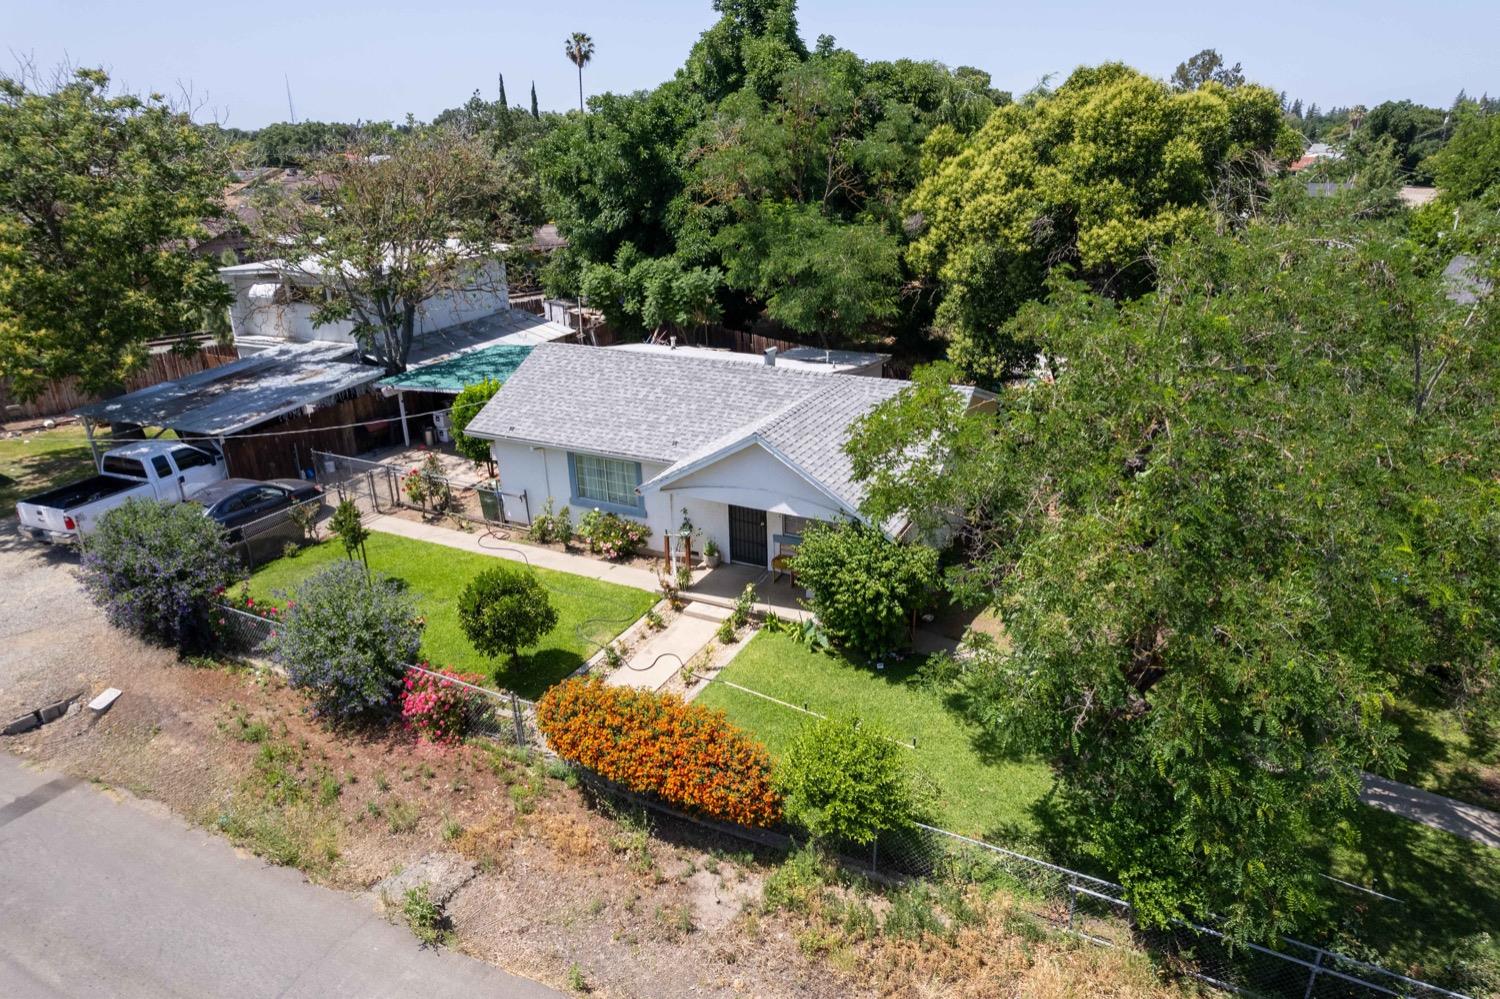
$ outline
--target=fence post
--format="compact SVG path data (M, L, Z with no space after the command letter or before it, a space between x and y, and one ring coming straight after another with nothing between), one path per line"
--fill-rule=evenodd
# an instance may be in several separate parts
M1074 930L1075 911L1077 895L1072 884L1068 884L1066 888L1068 895L1068 921L1067 926L1070 931Z
M514 692L510 692L509 696L512 714L516 745L521 748L525 748L526 744L522 715L517 696Z
M1308 982L1304 992L1304 999L1309 999L1312 995L1325 953L1323 949L1319 948L1315 961L1310 969Z

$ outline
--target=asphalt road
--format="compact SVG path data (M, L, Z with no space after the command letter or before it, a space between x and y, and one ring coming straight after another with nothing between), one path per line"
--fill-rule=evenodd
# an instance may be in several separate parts
M239 855L225 840L189 826L149 804L117 798L66 776L31 769L0 751L0 996L22 999L83 996L136 997L502 997L506 999L560 999L557 992L459 954L421 949L411 933L376 916L367 901L305 883L299 874Z

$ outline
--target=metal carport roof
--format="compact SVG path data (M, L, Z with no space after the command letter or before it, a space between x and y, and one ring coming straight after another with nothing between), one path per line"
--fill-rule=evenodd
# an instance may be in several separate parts
M350 344L311 343L280 346L229 363L76 409L74 413L97 423L121 423L166 427L182 432L212 436L233 434L376 380L384 374L381 368L349 361L356 348Z

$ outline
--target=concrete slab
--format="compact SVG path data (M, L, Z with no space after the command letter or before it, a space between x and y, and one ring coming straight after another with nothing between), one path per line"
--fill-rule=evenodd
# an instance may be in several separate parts
M1368 805L1384 809L1412 820L1494 848L1500 848L1500 814L1478 806L1448 798L1372 774L1364 773L1360 800Z
M665 686L679 670L715 638L721 623L731 615L728 609L690 601L679 616L666 628L649 639L632 654L625 664L606 677L606 684L633 687L655 691Z

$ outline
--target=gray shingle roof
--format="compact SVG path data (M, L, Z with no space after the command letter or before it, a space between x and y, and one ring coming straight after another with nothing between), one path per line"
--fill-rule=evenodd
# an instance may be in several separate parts
M700 358L683 358L554 343L537 345L493 399L470 424L466 433L669 464L812 393L830 375L785 371L770 367Z
M538 345L466 430L469 434L658 462L670 466L653 481L664 480L756 441L773 450L854 512L864 496L843 449L852 422L911 383L900 380L800 371L716 359L630 352L562 344L542 344ZM975 391L960 389L971 400Z

